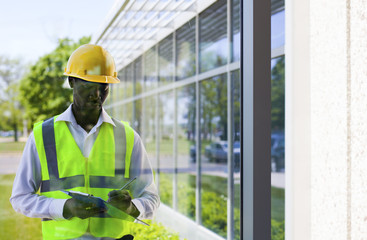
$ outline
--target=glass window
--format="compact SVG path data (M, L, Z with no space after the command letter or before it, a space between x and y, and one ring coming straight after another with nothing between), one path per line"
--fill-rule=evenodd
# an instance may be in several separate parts
M134 62L134 71L135 95L138 95L142 93L143 83L142 66L142 57L138 57Z
M159 189L161 201L165 204L171 207L173 206L173 181L175 164L174 163L173 145L174 121L174 96L172 91L159 95L159 129L160 133L159 140Z
M232 151L233 153L234 181L234 225L235 239L238 240L240 239L240 228L241 224L240 219L240 212L241 202L240 198L241 194L240 181L241 177L240 175L241 163L240 158L241 138L240 134L241 130L241 121L240 117L241 105L241 90L240 71L238 70L231 73L233 104L232 102L233 112L232 120L233 124L233 134L232 132L233 140L233 147Z
M196 27L196 19L194 18L180 28L176 32L176 65L177 69L176 72L178 80L186 78L194 75L196 71L196 63L195 59L196 47L195 37Z
M201 167L202 171L201 182L201 203L202 223L205 227L210 229L225 238L227 234L227 183L228 179L227 158L228 151L227 144L227 81L226 74L221 75L205 80L200 83L200 115L201 147L200 151L201 155Z
M195 151L196 111L195 84L190 84L192 85L177 89L177 144L178 146L177 151L177 180L178 184L177 189L178 193L178 211L193 220L195 220L195 214L196 198L195 194L196 190L196 151Z
M171 34L163 40L158 44L159 66L159 81L160 85L162 85L173 82L174 80L174 70L173 49L173 35Z
M285 58L286 57L282 56L271 60L271 102L272 106L271 111L271 166L272 172L271 207L272 229L272 239L280 239L280 237L284 236L285 202L285 195L284 188L285 184L284 175L285 168L284 153L284 138L285 140L284 132L285 100L284 96L285 92L284 84L285 76L285 66L284 62Z
M156 113L156 96L152 96L144 99L144 110L142 114L143 115L142 120L144 125L144 129L142 132L142 138L147 152L148 158L151 162L154 170L158 169L157 155L156 146L157 136ZM156 178L156 182L157 184L157 180Z
M232 53L232 62L235 62L240 60L240 0L232 0L232 46L231 45Z
M226 0L219 0L210 7L200 14L199 19L199 58L200 72L204 72L223 65L227 63L228 50L227 27L227 7Z
M284 46L285 42L285 10L281 11L272 15L271 18L271 47L272 49Z
M144 66L145 70L144 72L145 76L144 77L145 85L145 89L149 90L155 88L157 85L157 70L156 51L156 46L154 46L154 47L148 50L145 55L144 60Z
M142 103L142 99L140 99L135 101L134 102L134 123L132 127L138 132L136 133L142 134Z
M133 116L134 118L133 112L134 110L133 109L134 105L133 102L130 102L124 105L124 114L122 119L123 121L127 121L131 127L132 125L133 127Z
M125 83L126 85L125 94L126 98L128 98L133 97L134 93L134 67L133 63L131 63L125 68L126 74L126 79Z

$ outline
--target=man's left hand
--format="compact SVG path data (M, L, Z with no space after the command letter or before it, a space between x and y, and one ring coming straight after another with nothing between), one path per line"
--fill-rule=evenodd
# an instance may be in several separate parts
M125 212L130 215L134 217L138 217L140 213L133 203L132 204L132 199L128 191L126 190L114 190L108 193L109 198L107 202Z

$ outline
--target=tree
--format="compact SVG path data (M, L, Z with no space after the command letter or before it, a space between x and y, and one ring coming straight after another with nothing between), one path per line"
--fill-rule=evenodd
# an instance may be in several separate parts
M285 90L284 86L285 82L285 78L284 57L278 59L276 64L271 71L271 87L272 91L271 96L271 101L272 107L271 112L272 130L284 130L285 112L284 103L285 105Z
M0 123L0 130L14 130L14 141L18 141L18 128L21 126L23 117L22 112L22 107L18 98L19 88L18 89L20 79L24 73L25 68L22 62L18 59L11 59L0 55L0 116L2 120Z
M66 83L66 78L63 74L65 68L69 57L73 51L81 45L89 42L91 37L83 37L77 43L67 38L59 40L59 44L54 51L42 57L31 67L29 72L22 80L20 86L20 92L21 100L25 107L27 120L28 118L31 124L58 114L66 109L72 101L72 91Z

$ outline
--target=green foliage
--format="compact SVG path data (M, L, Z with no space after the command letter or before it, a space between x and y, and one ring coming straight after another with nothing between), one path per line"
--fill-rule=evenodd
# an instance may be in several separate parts
M284 56L278 59L276 65L272 68L271 73L272 80L271 83L271 101L272 107L271 112L272 130L279 130L284 129L285 107L285 70L284 65L285 67L285 60Z
M134 239L139 240L153 239L160 240L180 240L179 235L168 229L161 224L159 223L152 223L152 221L147 221L150 225L149 227L144 225L139 224L135 224L132 228L131 233L134 237Z
M159 173L159 187L160 191L159 192L161 201L165 204L169 206L172 206L172 181L172 174Z
M68 59L71 54L77 47L90 41L90 37L83 37L76 43L69 39L63 39L59 40L59 44L54 51L40 58L30 69L29 73L21 80L20 92L21 100L26 109L26 115L33 125L33 123L50 117L59 114L66 109L72 100L72 91L69 87L64 87L66 78L63 74Z
M271 221L271 239L274 240L283 240L285 239L284 224L284 220L279 222L273 219Z
M25 67L22 62L18 59L11 59L0 55L0 117L3 121L0 121L0 130L14 130L15 134L15 141L17 141L17 130L21 127L23 118L22 109L19 99L18 95L19 91L19 82L24 72Z

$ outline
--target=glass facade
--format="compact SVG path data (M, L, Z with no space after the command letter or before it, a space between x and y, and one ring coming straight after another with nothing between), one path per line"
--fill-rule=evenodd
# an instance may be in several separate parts
M194 75L196 71L196 63L195 59L196 47L196 40L195 36L196 30L196 21L195 17L179 29L176 32L176 76L178 80L187 78Z
M199 60L200 72L204 72L221 66L228 62L228 48L227 25L227 0L219 0L199 15Z
M196 194L195 196L197 174L196 167L196 125L196 97L195 93L196 89L194 84L191 84L177 89L177 132L176 136L177 148L177 191L178 211L191 219L195 221L196 211Z
M155 172L155 177L162 203L183 215L195 223L226 239L240 239L241 194L240 190L241 168L240 147L241 115L240 42L240 0L219 0L183 24L118 72L123 85L113 84L110 112L118 113L117 117L130 123L142 137L149 157ZM281 81L284 70L284 56L276 56L272 61L272 135L284 131L284 118L279 117L284 113L284 74ZM277 220L276 224L282 224L284 232L284 196L272 198L272 219ZM272 42L272 49L284 46L284 27L272 25L272 38L278 38ZM284 11L279 11L271 19L278 24L284 24ZM285 170L280 163L271 169L280 172ZM274 235L273 239L280 239L278 235ZM283 88L283 97L279 92Z
M201 155L201 175L202 217L202 222L204 226L224 237L227 237L227 229L220 226L227 226L227 211L228 185L227 181L228 177L227 161L228 157L227 110L227 74L222 74L205 80L200 83L200 133L201 147L200 151Z
M174 80L174 71L173 50L173 35L171 34L163 40L158 44L158 51L159 79L159 85L164 85L168 83L172 83Z

